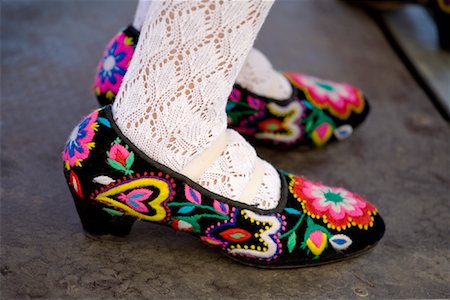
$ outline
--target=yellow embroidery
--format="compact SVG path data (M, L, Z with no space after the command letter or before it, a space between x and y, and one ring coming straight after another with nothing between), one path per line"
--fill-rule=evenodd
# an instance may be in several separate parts
M162 221L166 216L166 211L162 204L165 201L171 197L171 190L168 182L154 178L139 178L141 179L136 179L130 182L124 183L112 188L105 192L98 194L95 198L95 200L100 201L107 204L124 210L129 215L148 221ZM143 214L134 210L130 207L123 203L114 199L113 197L127 191L138 188L142 188L143 187L155 187L160 191L157 197L149 202L148 203L155 211L154 215L149 215Z
M132 46L134 44L133 39L132 37L127 37L124 39L124 43L129 46Z
M322 138L319 134L318 135L317 128L313 131L312 135L312 139L315 144L315 145L319 147L324 145L329 140L333 133L333 129L329 123L328 126L326 130L326 132ZM324 125L319 125L322 126L326 126ZM326 122L325 124L327 124Z
M272 139L284 142L295 142L301 134L301 129L297 123L300 118L302 114L302 108L299 103L294 101L285 107L276 104L272 102L267 105L269 112L278 117L283 118L282 127L287 132L280 133L264 132L255 134L257 138L268 139Z
M318 248L311 239L312 238L308 238L306 242L307 245L310 250L314 255L318 256L322 253L325 248L327 244L327 237L325 233L321 232L322 236L322 241Z

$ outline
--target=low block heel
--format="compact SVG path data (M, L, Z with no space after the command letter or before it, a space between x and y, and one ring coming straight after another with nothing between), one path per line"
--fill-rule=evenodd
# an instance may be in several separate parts
M135 218L125 215L121 215L121 213L111 209L101 203L84 199L79 200L75 194L74 199L77 211L79 215L83 228L88 235L95 236L113 235L119 237L124 237L129 234L135 221Z

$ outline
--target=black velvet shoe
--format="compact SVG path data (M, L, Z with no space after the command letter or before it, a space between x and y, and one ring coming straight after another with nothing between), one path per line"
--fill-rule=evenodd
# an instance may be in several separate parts
M261 96L251 92L236 84L228 99L227 108L229 126L237 131L251 141L259 141L266 145L320 147L333 141L346 139L350 136L355 128L359 126L366 117L369 111L369 106L362 92L352 85L324 80L314 77L292 72L283 73L291 83L293 92L289 98L281 101ZM101 105L111 104L114 100L132 57L139 37L139 32L130 25L114 37L106 47L103 57L99 63L94 85L95 92L98 100Z
M90 114L72 131L63 153L65 175L84 229L92 235L110 235L123 236L128 235L135 220L141 220L168 226L191 234L210 246L217 248L230 258L252 266L275 268L311 266L353 257L373 247L382 237L385 229L383 221L374 206L357 195L341 188L328 187L279 170L282 185L281 198L277 207L271 210L263 210L228 199L208 191L188 178L149 158L133 145L119 130L113 119L109 105Z

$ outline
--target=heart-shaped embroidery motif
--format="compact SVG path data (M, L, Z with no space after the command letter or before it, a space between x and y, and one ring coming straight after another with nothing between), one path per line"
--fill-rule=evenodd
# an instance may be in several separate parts
M129 215L137 217L144 220L153 221L162 221L166 216L166 209L162 204L172 198L173 193L171 185L167 180L157 177L141 177L117 184L106 190L98 194L94 199L106 204L123 210Z

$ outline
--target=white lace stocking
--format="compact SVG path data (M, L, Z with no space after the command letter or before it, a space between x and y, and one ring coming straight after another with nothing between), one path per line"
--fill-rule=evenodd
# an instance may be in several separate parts
M236 80L236 82L245 88L259 95L275 99L276 100L284 100L291 96L292 92L292 87L286 77L284 76L274 69L272 65L265 55L257 49L252 48L249 53ZM133 27L140 31L144 22L151 3L149 0L139 0L133 22Z
M214 144L218 138L227 133L228 145L219 158L209 166L196 182L215 193L265 209L269 209L277 206L280 195L280 180L276 171L270 164L263 162L264 173L261 185L254 198L244 201L240 199L251 179L258 158L253 148L238 134L231 130L226 131L227 119L225 109L226 101L236 77L273 2L269 1L178 1L152 2L146 17L135 53L113 106L113 115L120 129L134 144L150 157L178 172L183 172L184 167Z

